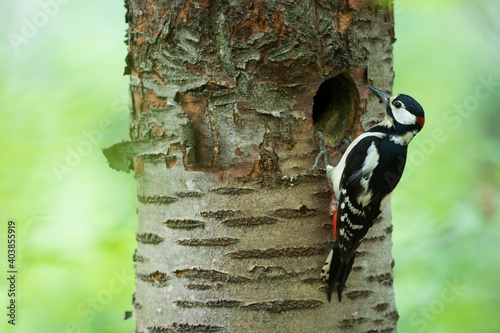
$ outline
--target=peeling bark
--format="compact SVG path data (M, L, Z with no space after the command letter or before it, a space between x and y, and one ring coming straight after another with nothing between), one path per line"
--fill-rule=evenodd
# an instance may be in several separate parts
M361 246L345 289L345 301L326 303L326 287L318 276L331 244L331 218L328 211L330 193L324 171L309 172L318 151L315 130L324 130L332 163L341 156L339 140L349 134L353 138L382 118L383 108L369 98L368 83L389 91L392 85L392 44L394 40L392 2L364 0L320 1L246 0L190 1L128 0L126 19L129 24L126 74L130 74L131 141L116 145L104 151L112 167L126 171L133 167L137 185L138 240L134 313L138 332L390 332L396 331L397 316L392 285L392 271L390 213L388 209L370 231Z

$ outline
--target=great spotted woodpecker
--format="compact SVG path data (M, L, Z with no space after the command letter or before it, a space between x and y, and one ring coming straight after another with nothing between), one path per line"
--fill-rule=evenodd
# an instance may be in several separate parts
M328 289L327 293L329 302L336 287L339 301L341 301L343 288L352 268L357 249L369 229L388 203L391 195L402 175L405 165L408 145L414 136L423 128L425 120L424 111L420 104L411 97L403 94L391 96L373 87L368 86L382 102L386 104L386 116L383 121L367 130L350 144L336 167L329 165L321 133L319 131L321 151L313 168L315 168L321 155L324 156L328 178L333 188L333 198L330 210L333 216L333 236L334 244L323 267L321 275L324 281L328 283Z

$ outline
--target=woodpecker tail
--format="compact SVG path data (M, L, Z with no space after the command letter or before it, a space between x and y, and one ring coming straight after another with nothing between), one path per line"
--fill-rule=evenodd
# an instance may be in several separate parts
M331 296L336 287L339 302L341 302L342 296L342 292L346 281L351 271L355 256L354 256L347 262L342 262L340 255L340 252L338 242L335 242L323 267L321 275L324 281L328 283L328 287L327 292L328 301L331 302Z

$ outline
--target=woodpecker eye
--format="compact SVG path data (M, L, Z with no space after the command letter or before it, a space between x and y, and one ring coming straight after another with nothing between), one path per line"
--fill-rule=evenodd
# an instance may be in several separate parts
M394 104L395 107L397 108L401 108L402 107L402 103L398 101L397 100Z

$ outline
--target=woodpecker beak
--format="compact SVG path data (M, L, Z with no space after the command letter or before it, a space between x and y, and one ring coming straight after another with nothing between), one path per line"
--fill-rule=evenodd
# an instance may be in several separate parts
M390 100L391 96L380 90L368 85L368 86L380 100L382 103L382 101L386 103L388 105L390 104Z

